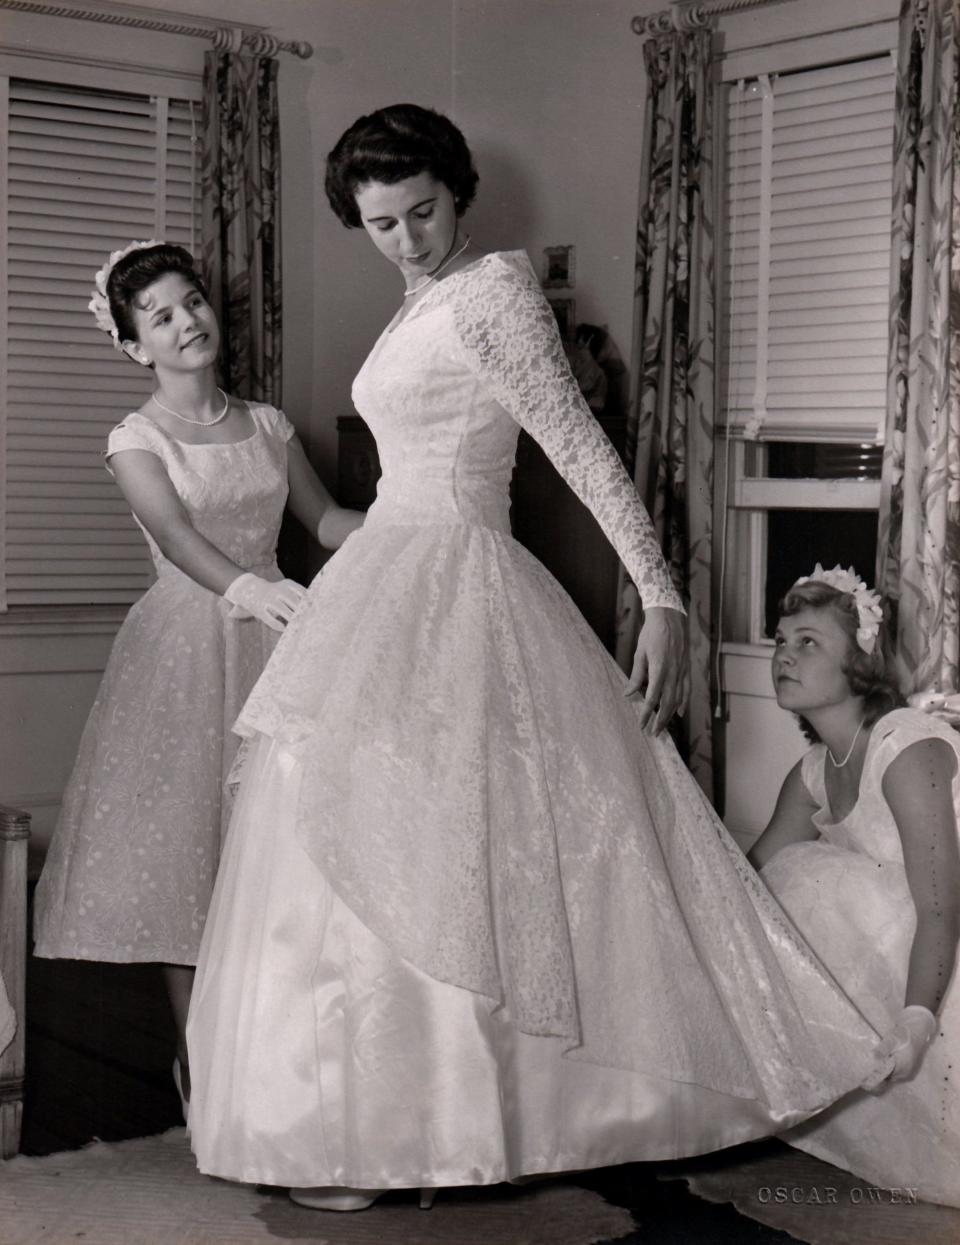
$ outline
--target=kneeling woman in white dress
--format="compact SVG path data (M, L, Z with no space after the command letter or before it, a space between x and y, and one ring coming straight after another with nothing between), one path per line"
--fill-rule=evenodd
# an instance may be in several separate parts
M663 734L683 681L682 609L641 501L572 379L552 315L524 252L481 252L462 226L478 180L463 136L444 116L403 104L358 119L328 158L327 195L344 225L361 228L404 278L404 298L355 379L353 398L377 439L384 474L368 517L313 583L238 721L251 743L203 945L189 1026L192 1140L202 1172L293 1187L295 1199L324 1209L360 1209L385 1189L484 1184L526 1175L697 1153L784 1129L861 1083L875 1068L877 1036L800 940L738 850ZM557 582L509 533L509 486L519 428L528 430L597 518L637 584L647 613L632 681L626 680Z
M820 569L793 587L783 601L772 667L779 705L797 714L814 744L785 780L772 821L750 854L767 885L835 978L884 1039L895 1066L873 1093L857 1092L785 1136L793 1144L881 1186L915 1190L921 1199L960 1206L960 995L956 970L960 909L960 736L946 724L915 709L906 708L886 672L882 643L878 643L880 600L852 572Z

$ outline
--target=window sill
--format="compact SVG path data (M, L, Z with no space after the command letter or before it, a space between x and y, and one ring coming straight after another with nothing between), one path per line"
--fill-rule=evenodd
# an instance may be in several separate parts
M721 648L721 689L725 695L758 697L765 700L775 700L775 694L771 678L770 665L774 647L770 640L756 643L724 642Z

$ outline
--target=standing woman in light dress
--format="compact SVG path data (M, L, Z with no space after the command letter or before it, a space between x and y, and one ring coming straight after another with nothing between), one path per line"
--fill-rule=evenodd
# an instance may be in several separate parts
M238 400L217 389L214 370L220 343L219 327L190 254L176 246L148 241L114 253L98 274L91 308L117 348L155 375L155 391L139 411L128 415L109 435L106 460L147 539L158 578L128 614L117 636L84 733L35 898L36 954L43 957L162 963L177 1030L176 1080L183 1096L189 1094L185 1025L193 972L217 866L224 824L223 784L238 742L229 729L304 589L280 575L274 554L285 503L322 544L336 549L363 517L336 506L312 470L292 426L281 412L266 404Z
M328 157L327 196L344 225L361 228L404 280L403 299L354 381L353 400L376 437L384 473L366 523L313 584L238 720L251 743L204 939L187 1032L194 1088L189 1120L200 1170L227 1178L291 1186L293 1200L325 1210L363 1209L386 1189L488 1184L522 1176L696 1153L783 1129L856 1085L874 1068L876 1036L800 942L719 822L662 730L682 697L685 668L682 609L642 503L573 380L551 312L523 251L483 253L463 227L478 179L464 137L447 118L415 105L396 105L357 120ZM638 586L646 611L632 676L626 680L556 580L510 536L508 490L520 427L533 435L598 520Z
M796 714L813 745L786 777L771 822L750 853L764 881L845 991L883 1036L893 1060L892 1074L871 1093L855 1093L785 1136L786 1140L879 1186L918 1190L920 1199L960 1206L960 987L957 977L960 898L960 735L945 722L904 704L886 665L879 598L852 571L819 567L792 587L781 604L772 673L779 706Z

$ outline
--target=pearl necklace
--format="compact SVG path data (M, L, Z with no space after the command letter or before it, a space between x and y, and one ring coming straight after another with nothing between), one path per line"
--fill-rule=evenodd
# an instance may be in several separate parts
M167 413L188 424L204 427L210 427L222 421L228 413L230 400L227 394L217 387L217 391L223 397L224 403L223 408L217 416L210 420L201 420L188 417L174 410L163 403L156 394L152 395L154 403Z
M433 273L429 274L424 280L414 287L404 292L403 297L408 298L419 292L436 279L445 267L465 251L470 244L471 240L470 236L468 235L463 245L454 253L447 256L438 266Z
M847 764L851 757L856 744L864 725L864 719L861 720L850 746L842 761L837 762L833 755L832 751L828 746L827 750L831 761L835 769L843 768Z

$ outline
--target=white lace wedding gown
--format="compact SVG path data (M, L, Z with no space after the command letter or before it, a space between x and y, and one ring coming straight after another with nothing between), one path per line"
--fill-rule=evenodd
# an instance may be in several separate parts
M801 777L819 808L813 819L821 838L787 847L766 864L761 876L844 989L881 1033L893 1026L903 1006L910 955L916 924L916 910L906 877L900 835L881 786L885 769L899 753L920 739L943 738L958 756L953 785L954 806L960 824L960 737L953 729L918 711L905 709L888 713L873 729L864 763L858 802L845 818L833 820L824 780L825 746L817 744L804 758ZM857 1092L786 1135L791 1144L851 1171L874 1186L916 1190L921 1199L960 1207L960 972L955 970L939 1009L937 1034L912 1080L884 1086L879 1093Z
M572 380L550 312L523 253L496 253L436 284L409 316L382 334L354 383L354 401L376 435L384 474L368 518L315 580L238 721L250 747L202 948L189 1027L192 1139L201 1171L246 1181L379 1188L490 1183L525 1174L695 1153L780 1130L857 1085L874 1065L875 1033L827 977L756 878L667 740L647 737L623 691L625 679L560 586L509 534L508 489L519 425L527 429L598 518L649 605L678 604L643 506Z
M229 813L222 794L239 741L230 729L276 642L277 633L254 618L230 618L231 605L177 568L144 531L158 578L132 607L118 633L81 741L34 901L37 956L124 962L195 964ZM109 435L107 456L134 448L159 457L195 528L239 566L279 580L275 549L287 495L287 443L295 430L282 413L266 404L250 403L254 433L238 443L188 445L137 412L129 415Z

